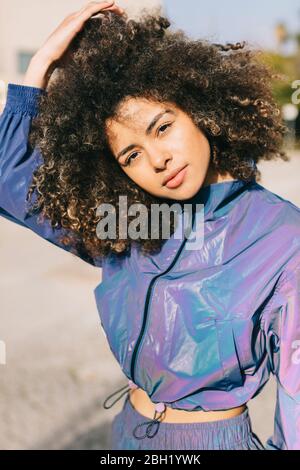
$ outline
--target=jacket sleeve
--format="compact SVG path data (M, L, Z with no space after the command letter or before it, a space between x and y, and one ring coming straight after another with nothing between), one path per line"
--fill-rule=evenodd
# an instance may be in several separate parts
M40 95L47 93L44 89L30 86L8 83L6 104L0 117L0 216L29 229L55 245L79 257L88 263L98 267L102 267L102 257L92 258L82 249L78 250L73 246L65 245L58 240L61 235L67 235L67 228L53 228L47 218L42 222L37 220L39 213L29 214L26 197L33 175L33 171L42 161L41 154L37 148L32 149L29 144L28 139L32 119L38 114L38 102Z
M268 438L265 446L266 450L300 450L300 265L290 272L285 272L269 307L265 313L263 321L267 342L267 350L270 369L276 380L276 401L274 421L273 435Z

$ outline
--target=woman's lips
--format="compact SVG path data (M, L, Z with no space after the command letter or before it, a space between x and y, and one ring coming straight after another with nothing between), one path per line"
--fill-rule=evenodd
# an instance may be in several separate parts
M183 181L187 170L187 166L186 165L183 169L178 172L176 176L169 180L166 184L167 187L170 188L177 188Z

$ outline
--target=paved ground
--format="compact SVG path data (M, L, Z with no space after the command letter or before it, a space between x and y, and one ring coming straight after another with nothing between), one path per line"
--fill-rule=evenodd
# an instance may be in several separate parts
M0 449L109 449L110 423L114 415L120 411L123 401L118 402L112 409L106 410L102 407L103 399L117 388L126 383L125 378L112 354L101 328L92 289L101 281L101 271L67 253L25 229L0 218L0 258L1 262L0 287L1 322L0 337L6 344L6 365L0 365ZM300 205L299 178L300 170L300 154L293 153L291 163L278 162L266 163L258 167L263 171L262 185ZM272 432L275 400L275 384L272 377L259 396L248 403L254 430L264 442Z

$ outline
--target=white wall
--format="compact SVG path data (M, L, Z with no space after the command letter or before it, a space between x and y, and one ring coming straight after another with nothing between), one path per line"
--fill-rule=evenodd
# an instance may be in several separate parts
M1 0L0 5L0 83L0 109L5 99L7 82L20 83L23 76L17 73L17 51L20 50L36 51L44 42L51 33L68 14L83 7L89 1L79 0L52 0L49 2L38 0ZM130 17L138 16L139 11L144 7L151 8L161 5L161 0L120 0L115 3L124 8ZM5 85L3 90L3 81Z

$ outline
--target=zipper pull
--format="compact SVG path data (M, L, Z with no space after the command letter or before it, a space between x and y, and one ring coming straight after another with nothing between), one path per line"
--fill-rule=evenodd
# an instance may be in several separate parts
M138 387L135 383L130 380L128 380L128 385L124 386L117 390L106 398L103 404L103 406L105 409L109 409L110 408L118 401L122 398L122 396L129 392L130 389L138 388ZM106 405L106 404L108 400L119 392L121 392L123 391L117 399L110 405Z
M166 407L165 403L161 402L160 402L155 405L155 409L154 416L152 420L141 423L136 426L133 431L133 434L136 439L143 439L146 437L153 438L157 433L159 428L160 422L160 418L164 418ZM146 425L146 432L144 435L140 436L137 435L136 432L139 427L143 426ZM154 431L151 435L151 430L153 426L154 427Z

